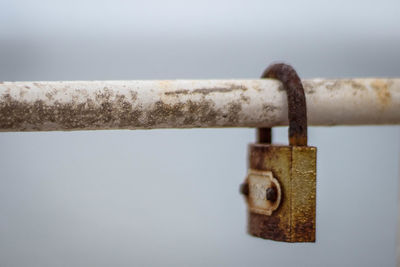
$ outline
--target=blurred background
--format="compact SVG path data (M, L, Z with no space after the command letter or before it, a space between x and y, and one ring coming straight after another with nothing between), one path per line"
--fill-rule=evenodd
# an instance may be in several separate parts
M313 244L290 244L257 239L246 234L246 205L237 190L247 171L247 144L255 140L255 129L219 129L10 133L0 133L0 266L394 266L396 262L396 246L400 141L400 126L309 127L309 143L318 147L317 204L317 242ZM44 0L0 0L0 81L74 80L254 78L259 77L265 67L277 60L292 64L302 78L400 77L400 1L241 1L233 0L173 1L151 0L146 1ZM287 127L274 129L274 142L287 143Z

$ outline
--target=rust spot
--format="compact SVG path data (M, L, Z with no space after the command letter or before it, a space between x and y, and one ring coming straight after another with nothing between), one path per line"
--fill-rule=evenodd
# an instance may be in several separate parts
M111 93L99 93L96 97L96 102L89 98L81 104L75 101L68 103L61 103L57 101L49 104L42 100L38 100L33 102L24 102L13 99L10 94L5 94L1 97L0 106L0 129L18 129L22 131L41 130L52 130L52 125L56 125L59 130L83 129L106 128L122 128L140 124L139 118L142 112L139 108L135 108L130 102L126 101L124 95L115 95L116 100L111 100ZM51 98L51 96L46 97Z
M354 80L350 80L351 87L358 90L366 90L366 87L362 84Z
M241 100L246 103L250 103L250 99L247 95L246 97L243 93L240 95Z
M238 116L240 112L242 109L242 104L239 102L230 102L228 105L228 111L227 118L229 123L236 123L238 120Z
M332 81L334 82L328 81L330 82L325 83L325 87L329 90L338 90L336 89L340 88L339 81ZM342 80L341 82L343 82Z
M329 90L339 90L345 86L349 86L357 90L366 90L367 88L361 83L355 80L347 79L343 79L345 80L327 81L302 81L305 93L310 94L314 94L315 92L315 88L321 87L325 87ZM353 94L355 95L358 91L354 91Z
M197 93L206 94L217 92L220 93L224 93L238 90L245 91L248 89L245 86L241 85L239 86L231 84L228 88L218 88L218 87L207 89L208 88L202 89L197 89L193 90L193 93Z
M233 84L228 87L223 87L205 88L201 88L192 90L182 89L183 90L170 91L163 93L166 95L174 95L185 94L183 95L190 94L201 94L206 95L212 93L225 93L237 90L247 91L247 87L246 87L242 85L238 86Z
M388 89L388 84L385 80L381 79L375 79L371 84L372 87L375 91L381 104L385 107L387 105L391 102L391 95L389 90Z
M27 93L25 90L24 90L20 90L19 94L21 98L22 97Z
M352 87L353 89L360 90L366 90L366 87L362 84L354 80L350 79L344 79L342 80L338 80L331 82L322 82L321 86L322 85L325 85L326 88L330 90L339 90L345 86L347 85L348 86Z
M130 91L131 101L134 102L138 99L137 98L138 93L133 91Z
M273 167L270 163L278 160L279 154L278 152L284 147L289 151L291 147L287 146L281 146L266 144L250 144L249 149L249 166L251 169L262 170L268 170L272 171L272 167Z
M218 112L215 109L215 104L210 100L204 100L203 102L197 103L192 101L188 101L186 105L188 106L189 114L191 114L191 116L196 115L199 122L202 123L209 121L210 122L215 123L217 116Z
M51 93L49 92L44 95L50 100L54 99L53 98L53 93Z
M312 217L307 220L300 223L295 221L293 227L293 238L295 238L297 243L298 242L315 242L315 222Z
M314 94L315 92L315 87L317 87L316 83L309 81L303 81L303 85L305 93L310 94Z
M154 104L154 108L151 111L146 114L146 123L148 127L154 126L155 125L164 123L168 121L172 118L182 117L184 114L184 104L182 103L172 104L174 105L166 104L162 101L158 101Z
M264 104L263 103L263 107L262 107L266 114L269 115L270 115L269 113L274 111L278 109L278 107L272 105Z
M277 241L283 241L290 242L291 240L290 235L290 231L284 227L283 228L279 217L275 216L270 216L253 213L249 211L248 220L248 233L254 236L266 239L269 239Z
M176 95L183 94L185 95L190 93L190 91L186 89L180 89L182 90L171 91L165 92L165 95Z
M142 112L141 110L137 108L133 108L131 102L127 101L125 95L116 95L116 102L112 105L120 108L116 108L118 109L112 108L115 114L114 117L117 117L116 123L118 123L119 127L123 128L127 128L131 126L135 123L139 123L139 117L141 116Z
M259 92L262 90L260 85L258 84L254 84L253 86L253 90L254 89Z

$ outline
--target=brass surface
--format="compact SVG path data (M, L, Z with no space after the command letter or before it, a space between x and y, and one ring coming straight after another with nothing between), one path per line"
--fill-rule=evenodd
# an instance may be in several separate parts
M281 146L262 144L251 144L249 147L249 168L262 171L271 171L280 184L282 193L280 205L270 216L249 211L248 224L248 232L252 235L263 238L280 241L293 242L315 242L316 177L316 147Z

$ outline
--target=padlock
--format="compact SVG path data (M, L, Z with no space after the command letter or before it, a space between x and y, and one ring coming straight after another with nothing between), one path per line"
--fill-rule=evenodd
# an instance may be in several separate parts
M245 196L248 208L248 233L257 237L279 241L292 242L315 242L316 206L316 147L307 147L307 119L305 95L301 81L294 69L290 66L285 64L274 64L264 71L262 78L274 78L281 81L286 92L288 101L289 133L289 145L271 145L271 128L258 128L258 142L249 145L249 152L248 173L245 181L241 187L241 191Z

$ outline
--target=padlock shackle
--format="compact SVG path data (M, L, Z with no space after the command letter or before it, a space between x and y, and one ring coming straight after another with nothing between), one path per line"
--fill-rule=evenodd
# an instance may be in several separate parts
M280 63L269 66L262 74L262 78L271 78L280 80L287 94L289 127L289 144L292 146L307 146L307 117L306 102L304 90L301 80L294 69L294 68L289 65ZM264 131L268 131L268 128L261 128L259 131L259 136Z

